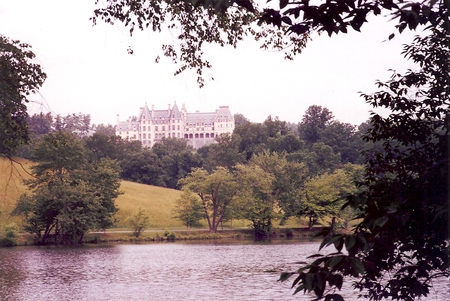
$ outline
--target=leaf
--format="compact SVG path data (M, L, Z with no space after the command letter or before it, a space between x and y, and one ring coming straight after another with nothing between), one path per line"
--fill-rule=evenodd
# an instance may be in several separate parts
M333 266L334 267L345 259L345 256L341 255L342 256L335 256L330 259L327 263L328 267L332 268L333 270Z
M245 8L251 12L255 12L255 10L253 6L253 5L250 0L235 0L235 3L239 5L240 6Z
M293 275L296 273L290 272L283 272L282 274L281 272L280 279L279 277L278 281L283 282L287 280Z
M381 228L386 224L389 219L390 218L386 215L383 216L379 218L374 221L374 226L377 227L377 226Z
M307 257L308 258L312 258L323 257L323 255L319 253L318 254L314 254Z
M283 9L284 8L288 5L289 1L290 0L280 0L280 9Z
M345 246L347 250L349 250L355 245L356 241L356 237L351 235L345 238Z
M390 34L388 39L391 40L395 37L395 34L393 33L391 34Z
M351 265L354 272L353 276L356 277L357 277L360 275L364 274L365 270L365 268L361 261L357 258L353 257L349 257L349 260Z

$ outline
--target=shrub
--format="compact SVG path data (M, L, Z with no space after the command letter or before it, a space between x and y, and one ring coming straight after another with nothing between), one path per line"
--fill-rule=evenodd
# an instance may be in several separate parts
M11 223L4 226L4 237L0 239L0 246L4 247L8 247L17 245L17 240L19 235L19 230L18 226L14 223Z

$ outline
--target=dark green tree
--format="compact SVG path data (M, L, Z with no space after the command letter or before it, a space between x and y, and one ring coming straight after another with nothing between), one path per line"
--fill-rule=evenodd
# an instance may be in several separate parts
M26 223L25 230L36 235L36 241L40 244L46 244L52 236L55 243L60 244L80 243L88 230L95 229L105 229L113 225L113 216L117 210L113 201L120 195L119 188L120 184L118 164L105 158L94 164L87 164L82 144L73 134L66 132L49 133L38 142L33 150L33 161L38 163L32 169L34 178L26 182L31 192L20 198L14 213L24 215Z
M361 291L361 295L372 300L381 300L387 298L395 300L414 300L429 294L434 280L450 276L448 252L449 187L448 183L450 79L449 74L450 40L448 16L448 1L440 1L441 14L423 36L416 37L413 42L404 47L404 55L418 65L417 70L409 70L403 74L394 73L388 82L378 82L379 92L363 96L370 105L389 109L392 113L387 118L374 113L370 120L371 125L364 138L374 143L381 143L381 147L366 152L366 171L362 183L367 189L347 199L347 205L359 210L359 223L351 234L338 234L325 236L320 248L332 245L339 251L328 255L319 255L308 265L299 269L295 283L298 291L312 291L319 297L323 297L327 300L343 300L335 290L328 294L328 288L340 289L345 276L353 277L355 287ZM282 275L282 280L293 274L287 273Z
M321 106L313 105L308 108L303 117L298 127L299 137L308 144L306 145L311 145L315 143L320 141L322 133L328 125L330 125L334 117L331 111Z
M121 173L121 177L126 180L145 184L166 187L163 178L162 179L163 172L161 159L153 152L149 149L145 149L143 150L127 154L125 158L120 161L120 165L122 169Z
M242 217L251 221L254 232L255 238L259 239L268 237L272 230L273 221L278 217L275 206L276 202L272 187L274 179L274 175L265 171L256 165L244 165L240 164L235 167L236 186L236 192L234 196L234 203L237 203L241 213Z
M4 36L0 35L0 136L0 154L10 157L18 147L29 142L28 120L28 116L26 104L29 102L29 95L37 92L44 82L46 75L41 69L40 65L34 62L35 54L30 50L31 46L16 40L11 40Z
M164 186L171 188L180 188L178 185L178 181L184 177L195 168L202 167L202 161L200 155L196 153L192 147L187 145L187 140L176 138L163 138L161 142L154 145L152 149L153 153L157 154L161 162L161 169L162 171L161 178L164 183Z

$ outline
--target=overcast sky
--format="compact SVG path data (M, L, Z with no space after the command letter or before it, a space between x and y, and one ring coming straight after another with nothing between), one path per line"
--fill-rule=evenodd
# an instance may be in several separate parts
M387 69L404 70L412 65L401 57L402 44L409 43L415 33L408 31L390 41L385 41L396 25L388 22L388 18L380 18L363 26L362 33L353 32L329 38L326 34L314 37L305 50L292 61L285 61L281 53L261 51L257 43L250 40L239 44L237 49L209 47L206 55L214 67L206 73L215 81L206 80L204 89L198 88L194 72L172 76L177 67L167 58L162 57L159 64L155 63L155 57L161 53L161 44L171 38L168 34L155 33L150 31L129 36L128 32L119 22L114 26L99 23L94 27L89 19L93 16L94 0L73 1L63 0L0 0L0 34L30 44L48 78L30 108L30 114L40 112L66 115L79 112L91 115L92 123L115 124L117 113L122 121L131 115L138 115L139 108L147 104L158 109L166 109L169 104L186 105L188 111L215 111L220 105L228 105L233 113L241 113L253 122L262 122L270 115L291 122L299 122L308 107L315 104L328 108L339 121L358 125L366 120L371 109L360 96L358 92L371 93L376 91L375 80L387 80L392 73ZM128 45L134 49L134 55L127 54Z

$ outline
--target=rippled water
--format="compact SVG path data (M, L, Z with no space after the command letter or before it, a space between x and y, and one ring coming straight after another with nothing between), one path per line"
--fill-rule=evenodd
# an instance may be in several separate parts
M306 300L311 299L301 294L293 296L290 287L290 282L282 283L277 281L281 272L295 269L294 261L300 260L317 251L318 244L313 242L291 243L210 243L164 243L87 246L74 248L54 247L20 247L0 250L0 300L185 300ZM448 283L440 283L443 291L426 300L449 300ZM348 289L347 296L357 295Z

